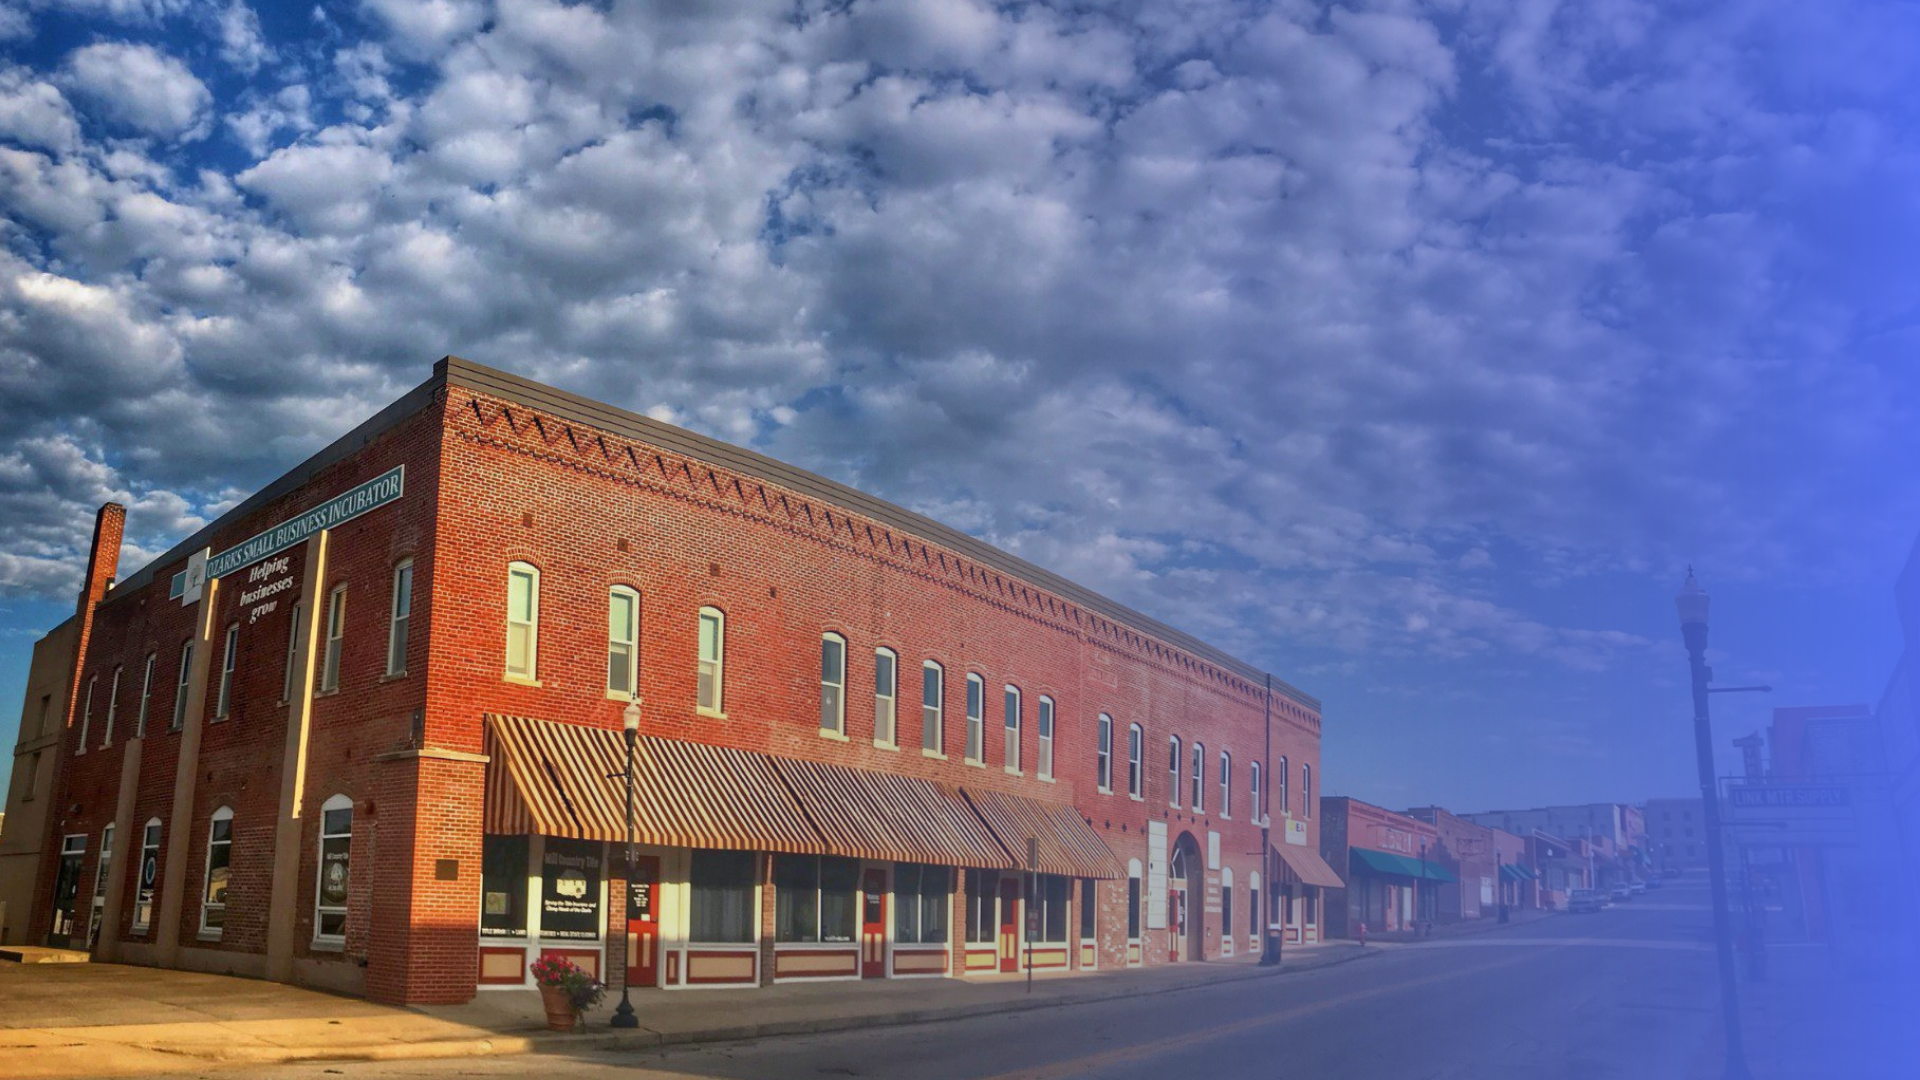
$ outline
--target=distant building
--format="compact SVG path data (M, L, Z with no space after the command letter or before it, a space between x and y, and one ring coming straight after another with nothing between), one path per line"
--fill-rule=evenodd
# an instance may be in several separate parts
M1322 797L1321 857L1345 876L1347 889L1330 894L1327 906L1325 937L1356 937L1358 925L1365 922L1370 932L1410 929L1416 921L1431 920L1437 916L1440 888L1458 883L1458 875L1443 863L1439 831L1435 825L1348 797Z
M1704 873L1708 865L1703 810L1700 798L1649 798L1644 810L1649 856L1655 869L1662 874L1681 874Z
M1643 875L1652 866L1646 855L1646 823L1641 809L1627 804L1607 802L1511 810L1497 810L1459 815L1473 823L1522 835L1538 831L1568 840L1589 839L1605 842L1606 858L1596 888Z
M1496 829L1476 824L1437 806L1410 808L1406 816L1434 825L1439 835L1439 849L1428 856L1457 876L1458 881L1436 886L1436 917L1441 921L1491 917L1496 914L1504 858L1495 839Z

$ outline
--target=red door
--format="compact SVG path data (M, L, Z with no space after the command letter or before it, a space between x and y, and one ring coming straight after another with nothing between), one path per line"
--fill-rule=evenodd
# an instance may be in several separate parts
M886 916L887 912L886 871L879 867L871 867L864 871L861 942L861 978L884 978L886 974Z
M628 884L630 905L627 929L627 986L635 988L654 987L658 985L658 898L659 860L657 856L640 856L636 858L635 869Z
M999 940L999 970L1005 974L1019 971L1020 935L1019 931L1020 885L1019 877L1003 877L1000 883Z

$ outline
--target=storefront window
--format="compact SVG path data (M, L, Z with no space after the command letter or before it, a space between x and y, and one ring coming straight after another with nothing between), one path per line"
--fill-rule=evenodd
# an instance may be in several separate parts
M527 928L528 837L524 836L488 835L483 838L481 936L524 936Z
M160 821L156 818L148 821L143 829L141 855L133 918L133 931L144 932L150 925L153 911L162 826Z
M755 855L750 852L695 850L691 855L689 875L690 889L690 939L700 943L752 943L755 939L754 917Z
M1051 943L1064 943L1067 939L1068 888L1070 879L1053 875L1029 876L1026 892L1028 902L1040 913L1040 936L1035 940Z
M1079 938L1084 941L1093 941L1096 936L1096 882L1084 879L1080 884L1080 917Z
M896 927L895 939L898 944L946 944L949 932L950 880L948 867L896 863L894 870Z
M1141 879L1137 876L1130 876L1128 883L1128 938L1135 941L1139 940L1141 927Z
M970 943L990 943L996 940L997 930L994 917L998 875L990 871L968 869L966 873L966 941Z
M540 936L549 939L597 940L601 935L601 886L603 845L598 841L575 840L548 837L541 861L542 879L541 893Z
M342 794L327 800L322 809L316 911L315 936L317 940L336 943L343 942L347 912L352 814L352 801Z
M213 814L210 826L200 932L218 934L223 927L230 874L233 811L223 806Z
M854 938L859 871L859 863L851 859L815 856L779 855L775 861L776 942L835 943L851 942Z

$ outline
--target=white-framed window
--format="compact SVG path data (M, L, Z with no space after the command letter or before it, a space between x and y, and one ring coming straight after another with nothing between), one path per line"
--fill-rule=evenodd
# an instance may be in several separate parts
M822 731L845 735L846 641L840 634L829 632L822 635L820 675L821 692L820 703L820 726Z
M1302 813L1303 819L1312 819L1314 806L1313 802L1312 771L1311 764L1303 763L1302 770Z
M1101 713L1097 719L1096 746L1096 784L1099 791L1106 792L1111 791L1112 765L1112 719L1109 714Z
M1022 769L1021 751L1022 745L1023 704L1021 691L1010 683L1004 686L1003 701L1004 727L1004 766L1007 771L1017 773Z
M326 620L325 645L320 682L320 692L330 692L339 690L344 636L345 607L347 602L347 584L341 583L329 593Z
M173 710L169 727L169 731L179 731L183 726L187 708L194 647L194 641L189 639L183 643L181 652Z
M315 909L314 938L318 944L344 945L350 878L351 837L353 810L352 800L343 794L336 794L325 801L321 807Z
M204 936L218 937L224 925L231 861L233 810L223 806L215 811L210 819L205 869L205 883L200 921L200 933Z
M387 654L386 675L397 676L405 674L413 578L413 560L409 558L400 561L394 568L391 593L389 645Z
M610 587L608 603L607 694L616 698L630 698L637 694L638 656L638 633L641 600L637 591L623 584Z
M1181 807L1182 777L1183 760L1181 739L1177 736L1170 736L1169 743L1168 770L1168 785L1170 806Z
M928 659L923 666L923 704L922 709L923 731L923 753L944 754L944 722L943 718L944 670L937 662Z
M966 677L966 726L964 758L969 763L980 764L984 759L984 680L979 674L969 673Z
M1290 767L1288 757L1282 755L1276 775L1276 802L1283 814L1283 818L1291 816L1291 807L1289 801L1290 779Z
M1044 695L1039 698L1037 705L1037 775L1043 779L1052 779L1054 771L1054 724L1055 704L1050 697Z
M80 729L75 754L77 755L86 753L90 730L91 709L97 684L97 675L89 677L83 701Z
M1204 793L1204 778L1205 749L1203 743L1197 742L1192 745L1190 778L1191 782L1191 793L1190 808L1197 813L1203 813L1205 808Z
M516 561L509 564L506 645L504 672L507 678L531 681L537 678L539 617L540 611L540 571L530 564Z
M102 748L111 747L116 723L117 710L123 667L116 665L110 679L109 695L106 706Z
M1250 783L1249 787L1252 808L1250 812L1254 824L1261 824L1268 816L1265 808L1262 769L1258 761L1250 762Z
M145 932L151 924L157 880L157 873L162 827L161 819L154 817L147 821L142 830L141 853L133 907L132 930L136 933Z
M232 684L237 661L237 653L240 624L234 623L227 628L224 637L223 661L217 689L215 715L215 720L223 720L229 717L232 701Z
M302 637L305 632L304 603L295 603L292 607L283 674L282 704L291 701L293 696L295 673L300 660L301 653Z
M1219 756L1219 813L1222 818L1231 818L1231 754L1223 750Z
M897 655L890 649L880 648L875 651L875 684L874 739L876 745L895 747L897 735Z
M136 738L144 738L150 710L152 683L157 663L157 653L148 653L144 663L142 686L136 720Z
M1140 724L1134 723L1129 725L1128 740L1128 793L1131 798L1138 799L1143 798L1143 770L1144 733Z
M724 712L725 616L718 608L702 607L698 614L698 664L697 709L718 715Z

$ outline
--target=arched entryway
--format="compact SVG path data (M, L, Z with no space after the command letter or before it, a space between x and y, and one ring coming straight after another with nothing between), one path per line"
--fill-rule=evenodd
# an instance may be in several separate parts
M1169 863L1168 885L1169 893L1168 930L1172 945L1172 958L1175 962L1204 959L1204 922L1205 866L1199 844L1191 833L1183 832L1175 841Z

